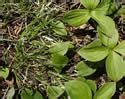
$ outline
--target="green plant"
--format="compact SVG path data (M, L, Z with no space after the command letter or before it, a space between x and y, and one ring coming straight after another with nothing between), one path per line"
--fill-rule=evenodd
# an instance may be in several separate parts
M84 47L76 49L77 48L73 43L73 42L69 40L69 35L64 24L61 19L62 17L58 16L59 10L59 6L55 7L50 3L44 4L39 4L34 7L35 10L32 9L31 5L25 8L25 5L22 11L20 10L22 14L22 18L26 20L32 14L32 19L29 23L25 22L24 26L20 34L17 42L13 42L14 50L15 52L13 57L14 61L11 67L14 73L18 87L19 91L16 93L15 87L11 86L8 92L7 97L12 99L15 93L21 94L20 95L22 99L29 99L27 98L36 99L69 99L67 98L76 99L110 99L115 94L116 90L116 83L120 80L125 76L124 69L125 62L124 61L122 55L125 55L125 41L119 43L118 40L119 37L118 32L115 26L115 23L111 17L108 16L113 14L112 8L114 7L114 3L110 0L81 0L81 4L86 8L84 9L80 9L72 10L65 14L63 21L67 23L72 26L79 26L85 24L89 21L93 21L97 29L98 34L98 38ZM92 74L96 73L97 68L88 63L95 63L101 61L101 59L105 61L107 76L108 74L108 80L105 84L98 88L95 81L89 78ZM72 60L72 57L69 57L70 52L77 52L82 58L82 59L71 64ZM9 70L5 68L6 69L1 69L0 74L5 80L9 74ZM65 71L65 69L70 67L73 65L74 70L70 74L69 71ZM6 59L10 55L5 55Z
M87 45L87 47L80 48L80 49L78 52L79 55L83 58L89 61L96 62L102 60L107 57L106 62L106 70L108 75L111 80L117 81L121 79L124 75L124 70L123 72L124 67L124 63L123 58L124 57L120 56L124 54L119 50L117 50L122 48L123 53L125 49L122 47L120 46L124 45L124 42L123 42L117 46L119 36L118 35L118 31L116 30L115 23L108 15L107 17L107 13L109 10L110 0L104 0L106 1L100 0L102 1L98 0L94 1L90 0L81 0L81 4L83 4L83 6L87 9L78 9L68 12L64 17L64 21L73 26L78 26L84 24L91 18L97 22L97 26L98 36L99 34L98 39L100 40L96 40L91 43L92 44ZM117 54L120 53L121 55ZM103 3L103 7L102 5Z
M65 22L72 26L78 26L82 25L86 23L91 19L95 21L97 26L98 37L99 38L86 46L81 48L78 50L78 54L84 59L88 61L95 62L97 62L106 59L105 66L106 64L106 70L107 74L110 79L111 80L115 82L111 82L110 82L106 84L102 87L96 92L95 91L94 99L109 99L112 97L116 90L116 84L114 83L120 80L125 76L125 71L124 73L125 67L125 63L123 59L123 56L125 52L124 44L125 46L125 41L122 42L118 44L118 40L119 38L118 32L116 28L115 23L112 18L108 16L110 11L111 14L111 0L80 0L81 4L86 8L84 9L78 9L72 10L66 13L64 17L64 22ZM67 92L71 98L71 99L75 99L79 97L79 99L92 99L92 96L89 88L90 87L86 88L87 86L86 85L82 85L86 81L81 82L73 80L66 83L66 88ZM95 71L96 70L89 68L82 60L76 67L77 72L79 76L87 76L93 74ZM80 92L86 92L86 94L84 95ZM86 89L87 91L84 90Z
M3 12L5 11L5 17L6 17L4 21L7 22L14 19L15 21L15 17L11 19L10 17L8 20L9 14L7 14L8 10L6 8L9 8L13 10L13 13L16 10L19 15L20 15L19 19L25 20L24 25L18 39L12 39L14 42L9 43L10 47L5 51L3 60L9 63L9 60L13 60L13 62L10 66L16 78L17 85L19 89L18 94L20 94L21 98L24 99L30 98L33 99L43 99L42 94L38 91L37 90L39 89L38 84L36 86L35 82L40 82L43 86L44 91L48 92L47 95L51 98L59 97L62 94L56 95L58 93L54 93L54 97L52 93L50 93L52 89L62 91L61 93L63 93L62 89L57 87L53 87L54 85L51 87L46 79L47 78L46 74L50 77L52 76L51 75L55 76L55 79L59 78L54 75L55 74L51 74L52 70L48 71L47 69L51 68L52 67L50 63L49 64L49 59L52 55L52 60L53 64L58 64L54 69L59 72L61 71L61 66L64 67L64 65L68 63L68 58L65 56L59 54L53 53L51 56L48 51L50 46L53 46L53 43L58 42L58 40L64 39L67 34L66 28L65 27L63 23L61 22L60 17L55 16L56 14L57 16L60 11L61 7L53 5L51 2L46 4L42 3L38 5L33 6L32 4L28 4L24 2L25 3L15 4L14 9L11 4L5 5L4 4L5 8ZM9 86L7 90L7 96L5 93L5 96L9 98L7 99L12 99L16 91L14 86ZM0 69L0 76L4 78L6 81L9 74L9 67L4 69L4 68ZM64 50L69 50L67 49L72 47L72 46L71 42L67 42L63 45L67 45L66 46ZM9 50L11 46L15 46L12 48L15 55L10 58L11 54L10 56ZM35 81L31 84L28 80L29 78ZM62 59L62 61L56 61L53 59L58 58ZM54 50L54 48L52 48L50 52ZM64 64L60 66L60 62ZM33 86L33 84L35 84L35 88L31 86ZM65 52L61 52L65 54L67 51ZM47 96L44 96L44 98L47 97ZM33 76L30 75L33 74ZM13 80L13 75L12 78Z

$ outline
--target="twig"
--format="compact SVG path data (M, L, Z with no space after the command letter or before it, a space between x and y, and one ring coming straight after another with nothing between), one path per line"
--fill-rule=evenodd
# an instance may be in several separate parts
M6 99L6 96L9 89L9 86L8 86L5 92L3 97L2 98L2 99Z

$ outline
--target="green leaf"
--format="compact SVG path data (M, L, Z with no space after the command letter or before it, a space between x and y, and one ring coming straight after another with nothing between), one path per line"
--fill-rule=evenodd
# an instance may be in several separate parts
M83 4L84 7L88 9L95 9L99 3L101 1L99 0L80 0L81 4Z
M52 46L49 50L49 52L54 53L56 53L62 55L66 54L69 48L73 48L74 47L71 42L59 42L61 43L57 43Z
M94 94L96 92L97 88L96 83L92 80L86 80L86 82L93 92Z
M106 6L99 7L95 9L90 13L93 13L95 16L95 14L100 15L106 15L108 11L109 7L109 5L104 5Z
M77 76L79 77L75 79L79 81L85 82L87 80L83 77L81 76Z
M107 98L103 98L106 99L113 99L110 97L105 97Z
M99 7L106 6L104 5L109 5L110 4L112 0L100 0L100 2L98 6Z
M61 72L62 68L68 63L69 59L65 56L58 54L52 54L51 59L52 65L53 63L54 68L57 72Z
M111 4L111 0L99 0L101 1L97 7L97 8L93 10L96 11L96 14L105 15L107 15Z
M64 36L68 35L67 34L67 33L66 29L64 25L61 21L56 21L58 22L54 23L53 30L56 34Z
M111 37L112 37L113 33L115 33L116 32L115 23L112 18L108 17L109 16L99 15L97 14L92 12L91 14L93 19L98 23L98 27L99 27L101 32L105 34L106 36Z
M88 85L84 82L75 80L71 80L71 81L65 83L66 91L68 94L70 98L71 99L92 99L92 95L91 90Z
M125 61L123 61L124 67L123 72L125 78L125 70L124 72L125 68Z
M0 70L0 77L3 77L5 79L8 77L9 73L9 69L7 68L3 68L1 69Z
M111 0L101 0L101 1L98 6L98 8L103 9L103 10L102 14L104 11L105 15L110 15L114 13L116 10L117 12L118 6L118 4L115 4L117 3Z
M15 95L15 91L14 87L11 87L8 92L6 97L8 98L6 99L13 99L14 93Z
M90 48L81 48L78 52L79 55L83 58L90 61L94 62L99 61L103 59L108 55L109 51L110 50L106 47L105 47L101 46L103 47L98 47L92 48L88 49Z
M92 80L87 80L83 77L81 76L77 76L79 77L75 79L82 82L85 82L93 92L94 93L95 93L97 89L96 84L96 82Z
M65 22L72 26L79 26L84 24L87 23L87 22L90 18L90 14L89 10L85 9L75 9L77 10L72 10L65 14L64 19Z
M125 55L125 41L122 41L119 45L114 48L115 51L123 55Z
M114 82L109 82L105 84L95 93L94 98L95 99L109 99L115 94L116 88L116 83Z
M87 46L84 47L86 48L90 48L99 47L103 44L102 43L100 39L97 39L87 45Z
M47 91L49 98L50 99L57 99L62 93L63 95L64 90L61 88L57 86L49 86L47 87Z
M122 9L120 2L118 1L111 1L108 11L107 15L113 15L113 16L117 15L117 11L118 12L121 7Z
M122 78L124 74L124 69L123 58L119 55L116 53L112 51L109 55L106 60L106 71L108 75L108 76L111 80L118 81L121 79L122 79Z
M21 95L21 99L44 99L42 95L37 91L35 91L25 88L27 89L22 90Z
M33 96L33 91L29 89L26 89L22 91L21 94L21 99L33 99L32 94Z
M44 99L40 92L36 91L33 95L33 99Z
M112 48L116 46L119 38L119 36L118 32L115 28L115 31L112 35L111 37L107 37L104 33L101 32L99 28L97 29L99 33L99 37L104 45L110 48Z
M81 76L88 76L92 74L97 70L95 69L90 68L87 64L86 64L82 61L80 62L76 65L77 74Z

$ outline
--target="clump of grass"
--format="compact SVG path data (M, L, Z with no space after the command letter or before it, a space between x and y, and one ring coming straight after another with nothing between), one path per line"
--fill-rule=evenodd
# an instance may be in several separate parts
M53 25L56 20L61 20L62 16L60 12L62 12L63 8L54 4L50 2L46 4L42 3L38 4L28 4L28 5L24 3L18 4L14 4L13 8L12 5L6 5L4 10L6 14L5 15L4 21L11 27L11 22L15 23L17 22L18 24L18 20L22 20L22 26L20 31L18 34L16 39L12 38L11 37L12 42L7 43L9 44L8 50L5 51L3 59L4 59L9 66L11 72L13 72L16 78L16 82L18 86L17 89L21 90L24 86L25 87L39 88L39 90L45 91L47 85L51 84L55 85L61 83L61 78L66 79L58 74L54 73L49 59L50 59L50 55L48 51L47 52L48 48L54 43L68 39L66 37L62 37L55 34L52 30L52 23ZM14 12L15 12L19 15L16 17L11 17L9 16ZM8 8L11 9L9 12ZM11 10L14 10L13 11L11 14Z

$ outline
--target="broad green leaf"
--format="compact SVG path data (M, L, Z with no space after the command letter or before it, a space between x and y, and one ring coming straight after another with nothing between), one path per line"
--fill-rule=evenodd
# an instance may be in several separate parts
M34 91L26 88L25 90L22 90L21 95L21 99L44 99L42 95L37 91Z
M77 76L79 77L75 79L82 82L85 82L90 88L93 92L94 93L95 93L97 89L96 84L96 82L92 80L87 80L83 77L81 76Z
M111 37L112 37L113 33L116 32L115 23L112 18L108 17L109 16L99 15L97 14L92 12L91 14L93 19L98 23L98 27L99 27L101 32L105 34L106 36Z
M66 91L70 98L71 99L92 99L92 95L91 90L88 85L84 82L77 80L72 80L70 81L65 83Z
M113 1L111 0L110 4L108 5L110 5L108 11L107 15L114 15L112 16L117 15L117 11L118 12L121 7L122 9L120 2L118 1Z
M100 32L100 29L99 28L97 29L99 33L99 37L103 44L108 47L111 48L115 47L117 45L119 37L118 31L115 29L115 31L112 35L111 37L106 36L104 33Z
M123 72L125 78L125 61L123 61L124 67Z
M83 58L90 61L94 62L99 61L103 59L108 55L109 51L110 50L106 47L105 47L101 46L103 47L98 47L92 48L88 49L90 48L81 48L78 52L79 55Z
M96 83L94 81L90 80L86 80L86 82L93 92L94 94L96 92L97 88Z
M57 86L49 86L47 87L47 91L49 98L50 99L57 99L62 93L63 95L64 90L61 88Z
M71 42L59 42L61 43L57 43L52 46L49 50L49 52L54 53L56 53L62 55L66 54L69 48L73 48L74 47Z
M123 58L119 55L116 53L112 51L109 55L106 60L106 71L108 75L108 76L111 80L118 81L121 79L122 79L122 78L124 74L124 69Z
M119 45L114 48L115 51L123 55L125 55L125 41L122 41Z
M33 91L29 89L24 89L26 90L22 90L21 95L21 99L33 99L33 98L32 94L33 96Z
M105 97L107 98L103 98L106 99L113 99L110 97Z
M97 7L98 10L98 8L103 10L104 11L99 10L101 11L97 10L101 13L99 14L103 14L104 13L106 15L111 15L114 10L116 11L116 9L115 7L112 11L112 7L114 6L113 2L115 1L109 0L99 0L101 1ZM117 5L119 4L114 4Z
M106 15L108 11L109 7L109 5L104 5L106 6L99 7L93 10L92 12L95 16L95 14L100 15Z
M52 64L54 67L54 68L57 72L61 72L62 68L67 64L69 59L65 56L58 54L52 54L51 59Z
M116 88L116 83L114 82L109 82L105 84L95 93L94 98L95 99L109 99L115 94Z
M99 47L103 44L102 43L100 39L97 39L87 45L87 46L84 47L86 48L90 48Z
M123 7L122 7L117 11L116 15L118 16L122 16L123 14L123 13L125 6Z
M77 76L79 77L75 79L79 81L85 82L87 80L82 76Z
M97 7L98 10L97 10L97 13L99 11L100 12L100 14L104 14L104 15L107 15L111 4L111 0L100 0L101 1ZM96 10L96 9L95 10ZM99 10L100 10L100 11ZM99 13L98 13L99 14Z
M53 30L56 34L64 36L68 35L67 34L67 33L66 29L64 25L61 21L57 21L57 22L53 24L56 26L53 26Z
M77 74L81 76L88 76L92 74L97 70L95 69L90 68L87 64L86 64L82 61L80 62L76 65Z
M7 98L8 99L13 99L14 93L15 95L15 91L14 87L11 87L8 92L6 96Z
M89 10L85 9L75 9L77 10L72 10L65 14L64 19L65 22L72 26L79 26L84 24L87 23L90 18L90 14Z
M88 9L95 9L99 3L101 1L99 0L80 0L81 4L83 4L84 7Z
M33 99L44 99L40 92L36 91L33 95Z
M100 2L98 6L99 7L106 6L104 5L109 5L110 4L112 0L100 0Z
M3 68L1 69L0 70L0 77L3 77L5 79L8 77L9 73L9 69L7 68Z

